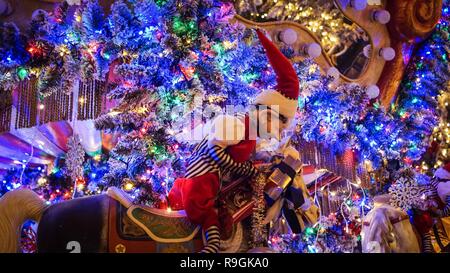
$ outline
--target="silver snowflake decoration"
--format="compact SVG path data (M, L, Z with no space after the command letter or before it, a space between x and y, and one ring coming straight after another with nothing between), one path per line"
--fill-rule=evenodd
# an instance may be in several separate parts
M423 200L422 199L422 192L417 182L413 178L400 177L389 189L389 193L391 197L390 200L390 204L395 207L397 207L405 211L406 211L421 204Z

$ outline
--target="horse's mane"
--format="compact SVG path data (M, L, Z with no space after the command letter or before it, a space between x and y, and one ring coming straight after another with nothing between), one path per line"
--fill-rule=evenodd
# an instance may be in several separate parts
M391 219L399 219L407 215L405 212L389 204L390 199L389 195L382 195L374 197L374 207L364 218L364 222L370 225L363 227L363 251L368 252L419 252L420 248L411 225L407 219L397 222L396 227L391 221Z
M363 246L369 246L370 242L378 242L380 248L378 251L385 252L391 252L391 248L390 243L395 242L393 227L390 220L390 216L395 217L399 217L403 213L394 207L389 204L390 196L386 194L387 195L381 195L374 197L374 207L364 218L364 222L370 223L368 228L365 231ZM367 249L363 251L373 252L378 250L372 249Z

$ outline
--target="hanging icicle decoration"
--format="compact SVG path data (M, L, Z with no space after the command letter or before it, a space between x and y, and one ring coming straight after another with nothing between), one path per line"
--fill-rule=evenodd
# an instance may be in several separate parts
M358 173L356 169L357 163L354 158L353 153L351 150L346 151L340 156L335 155L331 150L319 144L311 142L308 142L302 139L297 139L294 143L296 147L301 153L302 162L306 164L312 164L318 169L324 168L335 174L343 177L351 181L355 181L358 175L362 182L366 182L366 180L370 179L366 176L362 176Z
M64 92L54 92L50 95L45 97L40 101L44 108L40 111L39 122L41 124L57 121L68 120L68 121L72 119L73 103L73 93L69 94L65 94Z
M74 184L73 193L73 197L76 197L77 187L84 183L83 172L83 165L85 154L84 148L83 147L80 138L77 134L73 134L68 140L67 147L68 145L68 151L66 155L66 165L68 173L71 179Z
M100 114L102 109L102 96L105 92L106 86L105 82L96 80L90 80L86 82L80 82L79 88L78 99L78 120L84 120L93 119L97 118Z
M0 133L9 131L10 129L11 118L12 106L12 95L11 91L4 90L0 90L0 97L2 98L0 101Z
M37 106L38 98L38 93L36 84L36 80L37 79L33 78L29 80L24 80L19 83L17 91L17 95L18 99L16 109L17 107L17 113L15 127L16 129L21 128L29 128L37 125L37 118L38 104ZM43 105L39 105L39 109L41 110L43 109Z

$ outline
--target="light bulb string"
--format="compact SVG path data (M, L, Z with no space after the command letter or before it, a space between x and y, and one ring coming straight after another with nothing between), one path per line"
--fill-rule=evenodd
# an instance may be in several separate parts
M344 212L344 205L346 206L349 211L349 208L346 202L351 196L353 192L353 189L351 185L352 183L347 179L346 178L346 183L347 189L349 192L345 199L344 197L344 202L341 203L340 208L340 212L342 217L343 217L345 224L345 232L348 233L348 222ZM352 243L352 253L354 248L354 247Z
M314 172L315 177L314 182L314 187L315 185L314 192L314 204L315 202L319 209L319 218L316 224L312 225L314 229L317 225L320 228L322 220L322 208L319 201L318 202L317 193L317 182L318 176L316 172ZM319 232L317 232L313 244L314 248L316 248L319 234Z
M35 140L37 132L34 130L32 139L30 143L30 155L28 159L27 159L25 163L22 163L22 169L19 180L20 185L23 185L23 177L25 170L30 162L34 156L34 146L33 144Z

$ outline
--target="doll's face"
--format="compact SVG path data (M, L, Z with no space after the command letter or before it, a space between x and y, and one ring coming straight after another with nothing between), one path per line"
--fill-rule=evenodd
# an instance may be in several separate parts
M270 138L275 138L280 141L281 137L281 133L288 127L288 119L283 116L270 109L259 111L258 116L258 124L259 129L258 136L261 138L269 139Z

